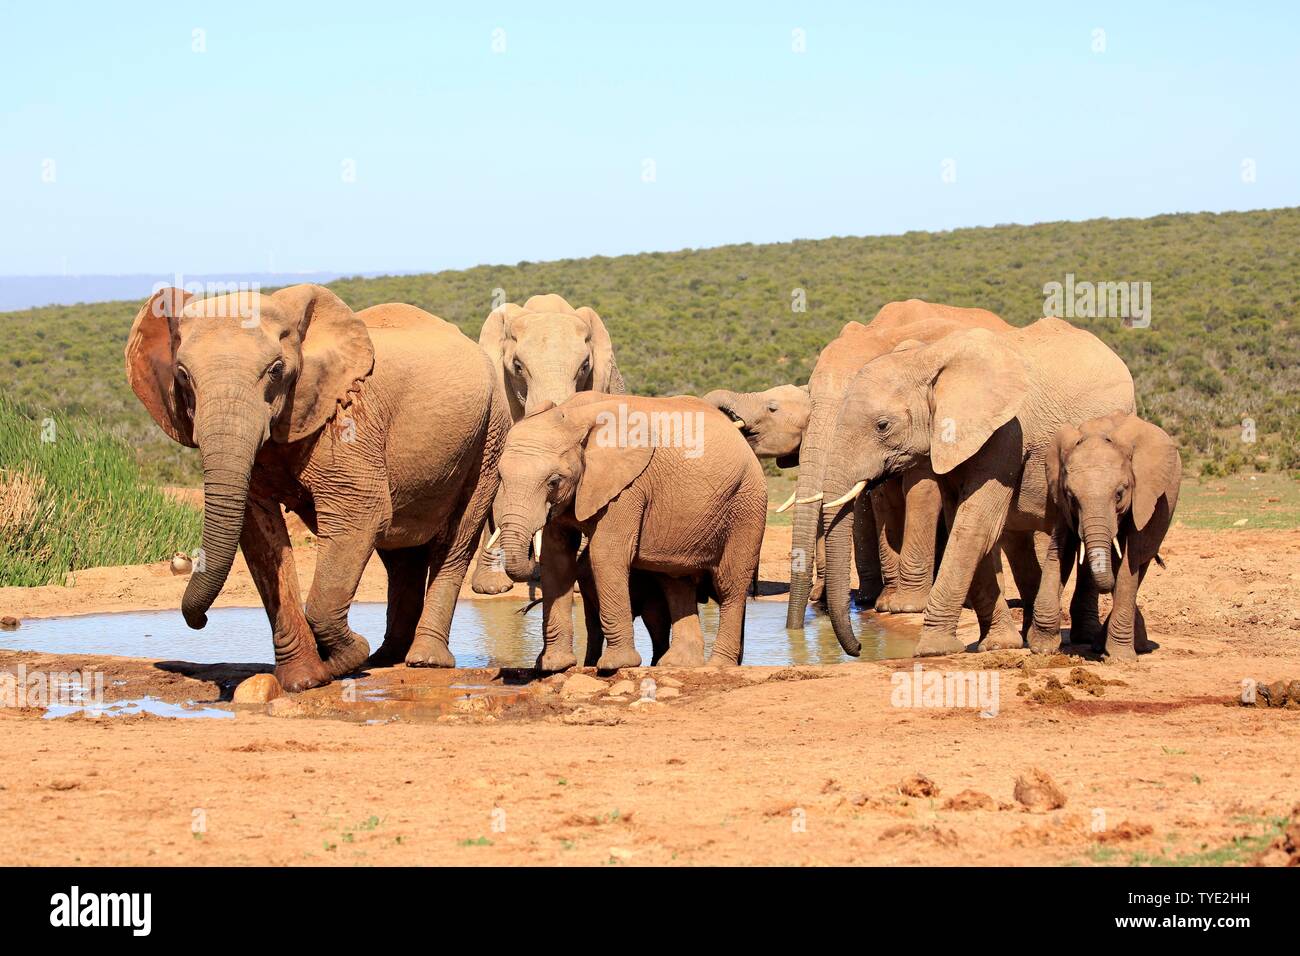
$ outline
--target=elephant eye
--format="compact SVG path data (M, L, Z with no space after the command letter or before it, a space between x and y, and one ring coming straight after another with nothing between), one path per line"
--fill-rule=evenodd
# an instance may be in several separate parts
M1125 488L1121 487L1116 490L1115 495L1116 501L1118 502L1122 500L1124 493Z
M773 414L779 411L779 406L775 403L768 403L767 408L768 412L773 413Z
M175 372L176 379L183 385L188 385L190 378L189 374L186 368L183 366L177 365Z
M889 428L889 422L885 419L881 419L876 422L876 428L878 432L883 433Z
M524 373L524 368L522 362L516 358L513 362L513 370L516 375L522 376Z
M282 360L277 360L268 368L267 372L268 376L272 381L277 382L281 379L285 367Z
M548 478L546 483L549 489L554 490L559 487L561 480L561 476L558 474L551 474Z

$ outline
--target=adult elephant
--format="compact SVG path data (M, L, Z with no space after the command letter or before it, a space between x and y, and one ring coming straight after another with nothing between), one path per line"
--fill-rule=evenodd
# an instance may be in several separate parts
M204 475L203 560L188 582L181 608L188 626L199 629L226 580L239 545L270 617L278 681L290 692L318 686L360 667L370 654L367 641L348 627L348 610L365 566L377 548L390 576L387 630L375 663L405 661L412 666L454 666L447 641L458 592L497 486L496 464L509 424L509 412L490 365L478 347L451 324L411 306L386 303L355 314L335 293L318 285L295 285L272 294L242 293L199 299L172 287L157 292L135 318L125 351L127 379L146 409L170 437L201 452ZM297 513L317 537L317 567L304 609L281 505Z
M756 392L739 392L723 389L716 389L705 394L702 398L731 418L758 457L774 459L779 468L796 467L804 433L812 411L809 387L786 384Z
M517 422L545 403L560 404L581 390L622 395L626 389L614 356L611 339L600 316L590 307L573 308L561 295L550 293L531 297L521 306L511 302L489 313L480 333L479 344L489 357L508 402L512 422ZM502 566L501 552L492 553L485 544L479 554L471 584L475 592L485 594L505 593L514 585Z
M814 555L821 529L821 503L828 456L834 451L833 432L849 383L863 366L908 339L932 341L956 331L973 327L1005 332L1012 327L987 310L959 308L914 299L886 304L867 326L855 321L847 323L837 338L822 350L809 381L811 411L800 450L792 538L791 584L785 627L801 631L812 584L812 568L807 556ZM923 608L933 572L935 538L941 505L936 484L923 470L915 470L905 484L901 477L875 494L855 501L852 527L862 600L882 611L908 611ZM899 582L893 589L885 587L891 581Z
M851 381L832 436L824 486L823 522L827 540L827 601L836 635L845 651L855 656L861 651L848 612L849 504L883 479L923 463L938 477L950 530L946 549L925 609L918 657L964 651L956 635L959 612L968 595L978 616L984 649L1021 646L1023 640L1011 623L997 583L997 545L1005 530L1027 537L1048 532L1045 457L1060 426L1135 408L1132 379L1122 360L1095 336L1050 317L1023 328L997 335L983 328L958 332L929 343L904 341L899 349L867 364ZM1035 579L1021 589L1026 601L1038 591Z

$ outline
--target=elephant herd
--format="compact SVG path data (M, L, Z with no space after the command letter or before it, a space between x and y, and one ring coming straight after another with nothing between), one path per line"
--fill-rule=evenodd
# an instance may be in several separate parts
M271 620L276 679L290 692L318 686L368 665L455 666L447 639L464 577L478 594L504 593L514 582L541 579L544 644L536 665L547 672L574 667L574 588L580 589L588 636L585 664L606 670L639 665L632 620L641 617L653 641L653 663L688 667L706 663L697 603L716 599L720 621L708 664L742 663L746 595L757 571L769 504L760 457L799 468L796 490L776 511L794 509L787 628L802 629L809 598L823 602L844 651L859 654L850 611L852 562L858 576L857 603L881 613L923 614L917 656L961 652L956 623L964 605L978 616L982 650L1020 646L1045 653L1060 647L1060 594L1078 560L1070 636L1114 657L1130 657L1146 643L1136 593L1172 519L1182 469L1176 445L1161 429L1136 417L1132 378L1123 362L1094 335L1049 317L1017 329L990 312L912 301L889 303L867 324L851 321L821 352L806 385L782 384L763 392L656 398L627 395L607 329L596 312L550 293L492 310L476 344L451 324L410 305L386 304L355 312L326 287L299 284L268 295L250 291L198 299L174 287L160 290L138 311L126 347L127 380L155 421L175 441L200 450L204 476L203 549L181 603L186 622L201 629L240 549ZM388 575L387 629L377 651L349 627L348 612L364 570L376 550ZM317 538L317 569L303 601L283 510L296 512ZM1023 626L1016 626L1001 590L1003 554L1024 605ZM1111 614L1100 620L1100 592L1113 593Z

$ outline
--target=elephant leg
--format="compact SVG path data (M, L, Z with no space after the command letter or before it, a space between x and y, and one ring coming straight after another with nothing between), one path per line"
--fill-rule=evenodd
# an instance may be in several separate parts
M942 495L936 477L927 465L922 464L910 469L902 478L903 504L903 530L899 555L897 588L887 604L887 610L893 613L922 613L928 601L934 575L935 547L937 531L943 509Z
M671 621L671 646L667 653L657 657L656 663L663 666L684 667L694 667L703 665L705 661L703 632L700 625L696 595L696 582L693 577L681 578L659 575L659 579Z
M644 572L633 571L631 581L633 614L642 618L651 639L652 649L652 665L658 664L663 656L669 652L672 639L672 615L667 595L667 589L660 577ZM693 602L696 588L694 580L690 579L688 584Z
M286 691L295 692L331 683L332 675L319 656L315 638L304 614L292 549L279 503L249 498L241 534L240 546L269 618L275 654L275 676Z
M1019 648L1023 646L1023 637L1016 627L1006 602L998 571L1000 563L999 552L995 546L980 562L973 579L969 596L979 623L981 639L978 650L987 651Z
M956 635L960 613L979 567L993 551L1000 537L1012 495L1010 483L989 476L968 489L956 506L943 560L924 613L922 633L914 654L920 656L959 653L966 648ZM983 581L979 594L981 601L990 590L996 593L996 581ZM990 576L996 576L995 558L986 563L985 571ZM990 626L995 622L994 609L986 606L985 613Z
M1099 593L1094 582L1089 564L1086 560L1083 564L1077 566L1075 588L1070 605L1070 641L1071 645L1090 644L1093 650L1099 653L1104 650L1105 632L1098 610Z
M595 667L604 649L605 637L599 614L599 597L591 567L589 554L585 550L583 556L577 563L576 576L581 597L586 631L586 642L583 666ZM548 643L554 642L558 646L572 646L571 612L563 612L562 618L556 622L554 633L544 625ZM564 630L564 624L568 624L568 629Z
M1061 592L1073 568L1078 541L1066 526L1058 525L1049 538L1043 562L1039 588L1032 609L1032 624L1027 636L1031 651L1038 654L1055 653L1061 646L1060 622L1060 602Z
M363 665L370 653L368 644L364 637L351 630L348 621L348 613L364 570L376 548L377 528L366 526L320 540L316 569L305 607L307 620L315 637L322 659L334 678L351 673Z
M1047 536L1044 532L1028 531L1010 531L1004 533L1001 544L1020 598L1023 615L1021 629L1022 636L1027 635L1032 624L1033 604L1039 591L1042 572L1042 561L1046 550Z
M870 495L859 495L854 501L853 545L855 566L857 572L859 584L855 602L858 607L873 607L884 588L879 557L877 527ZM819 539L819 574L824 578L825 551L824 537Z
M471 588L475 593L491 595L505 593L511 590L514 583L505 572L504 553L498 545L490 549L486 546L493 530L490 515L488 524L483 530L475 563L475 570L471 582Z
M425 593L428 582L430 555L429 544L414 547L395 549L380 549L378 553L384 564L388 576L386 629L382 646L372 654L367 664L373 666L392 666L402 661L410 649L425 602Z
M745 582L759 559L764 526L761 520L754 525L744 522L732 526L721 558L711 577L719 606L719 626L707 663L712 666L739 665L743 662L744 631L746 608Z
M1116 570L1112 609L1107 619L1105 629L1105 650L1107 657L1113 660L1130 660L1135 659L1138 649L1135 639L1138 615L1137 593L1149 565L1147 561L1139 565L1126 554ZM1145 649L1145 633L1142 633L1143 643ZM1143 623L1142 632L1146 631Z
M901 478L888 478L871 496L878 536L878 550L883 588L875 604L875 611L886 613L891 606L899 583L899 553L901 548L905 506Z
M601 629L608 643L595 665L599 670L610 671L625 667L641 666L641 657L635 649L629 586L631 543L625 538L617 540L602 534L599 528L590 536L588 548L591 555L592 572L598 597Z

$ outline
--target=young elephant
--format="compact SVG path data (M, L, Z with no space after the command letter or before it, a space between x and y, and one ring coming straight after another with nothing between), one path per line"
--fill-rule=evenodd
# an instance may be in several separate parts
M178 443L200 449L204 474L203 562L190 579L181 605L185 620L194 629L205 627L207 612L226 580L239 546L270 618L278 681L290 692L317 686L360 668L370 651L366 640L349 628L348 611L369 558L378 549L389 575L388 621L384 644L374 660L421 666L455 666L446 644L459 589L497 485L496 464L510 416L486 358L456 327L409 305L385 304L355 313L329 289L299 284L270 294L242 293L198 299L172 287L157 292L135 318L125 351L126 373L133 390L161 428ZM316 569L304 607L281 506L297 513L318 537Z
M1179 494L1181 459L1175 442L1161 429L1132 415L1118 413L1084 422L1077 428L1066 424L1057 433L1046 457L1049 519L1054 526L1035 606L1029 646L1037 653L1051 653L1060 647L1060 593L1078 554L1079 576L1072 611L1072 643L1089 642L1112 658L1130 658L1147 649L1144 621L1136 605L1137 591L1170 525ZM1094 591L1113 594L1113 608L1103 628L1096 618L1095 604L1077 596ZM1118 549L1118 564L1113 564L1112 541Z
M628 578L632 569L655 573L664 589L674 627L672 647L660 660L663 665L694 666L705 662L696 606L697 581L708 574L720 606L720 623L710 663L738 664L742 656L746 590L757 565L766 515L766 489L760 464L730 421L710 405L691 397L661 398L614 397L587 392L557 407L543 407L511 429L499 466L502 483L493 507L508 574L517 581L531 574L530 541L541 532L544 648L536 666L556 672L577 664L572 643L572 595L580 537L586 535L601 628L608 645L595 664L604 670L641 664L634 645Z

